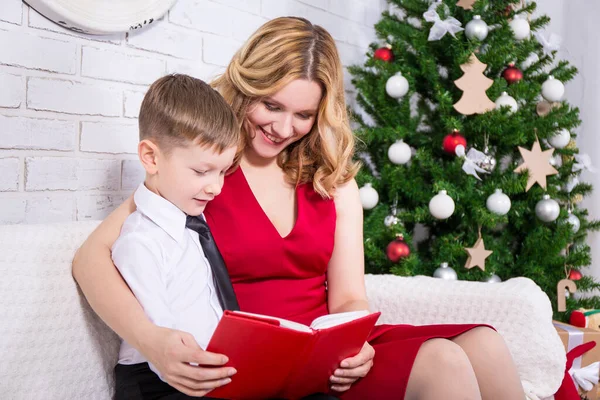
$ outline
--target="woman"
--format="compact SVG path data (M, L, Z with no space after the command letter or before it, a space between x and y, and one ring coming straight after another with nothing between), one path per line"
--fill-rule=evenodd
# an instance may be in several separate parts
M354 176L358 167L352 160L354 144L346 112L341 64L333 38L323 29L301 18L276 18L262 26L235 55L223 76L213 83L231 105L242 123L244 138L240 167L227 177L222 193L208 206L205 214L228 269L242 310L278 316L306 323L323 314L369 309L365 292L362 236L362 209ZM331 389L342 399L523 399L524 395L514 364L505 343L494 330L478 325L400 326L377 326L358 355L343 361L331 378ZM222 365L225 357L201 351L191 337L185 333L153 326L118 274L110 259L110 249L126 216L132 212L133 204L130 199L110 215L85 242L74 260L74 275L93 308L118 334L135 347L153 363L172 386L189 395L201 396L224 383L231 371L226 368L198 369L185 363Z

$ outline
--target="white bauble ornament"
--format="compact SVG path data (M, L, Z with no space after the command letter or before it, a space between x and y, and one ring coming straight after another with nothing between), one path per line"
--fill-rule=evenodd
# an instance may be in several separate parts
M549 102L557 102L561 100L564 94L565 89L564 85L559 79L555 79L551 74L546 81L542 84L541 91L542 96Z
M359 191L359 194L363 209L369 210L375 207L379 201L379 197L377 192L370 183L366 183Z
M561 149L566 147L569 143L571 139L571 137L570 133L566 128L565 130L564 128L559 131L553 135L548 138L548 143L553 147L557 149Z
M536 205L535 210L536 215L541 221L546 222L552 222L556 220L560 213L560 207L558 203L548 195L544 195L542 200L538 201Z
M405 164L410 160L412 155L410 146L405 143L400 139L390 146L388 150L388 156L391 162L395 164Z
M469 40L477 39L482 41L488 36L489 28L485 21L483 21L479 15L475 15L472 20L467 23L465 27L465 34Z
M489 211L495 214L500 215L506 215L509 211L511 207L511 200L507 195L503 193L501 189L496 189L494 193L487 198L486 205Z
M518 109L518 105L515 99L511 96L506 93L508 92L502 92L501 96L497 98L495 102L496 106L496 109L499 109L504 106L509 106L510 108L510 113L515 113Z
M386 91L388 95L392 97L397 99L401 98L408 93L409 87L408 81L404 78L400 72L398 72L387 80L386 85Z
M499 283L503 281L501 279L498 275L494 274L493 274L489 277L484 279L484 282L493 283Z
M575 215L571 213L570 212L566 222L572 225L572 229L574 233L577 233L580 228L581 224L581 223L578 217Z
M439 266L434 272L433 277L442 279L447 280L457 280L457 274L454 269L448 266L448 263L445 262L440 264L440 268Z
M455 208L455 204L452 198L448 196L446 190L441 190L438 194L431 199L429 203L429 209L432 216L439 220L446 219L452 215Z
M514 18L509 24L512 30L516 40L522 40L528 38L530 34L530 26L527 20L523 18Z

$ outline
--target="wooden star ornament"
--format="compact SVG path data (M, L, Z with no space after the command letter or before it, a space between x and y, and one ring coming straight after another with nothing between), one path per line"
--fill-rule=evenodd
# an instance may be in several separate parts
M459 6L465 9L466 10L470 10L473 8L473 4L474 4L476 0L459 0L457 4L457 6Z
M553 148L543 151L542 151L538 138L533 145L532 149L528 150L522 147L518 147L520 153L523 159L523 163L516 168L513 172L520 173L527 169L529 173L526 189L527 192L536 182L544 189L547 187L546 176L557 174L558 172L550 163L554 150Z
M472 248L465 248L465 249L469 255L464 268L470 269L477 266L483 271L485 271L485 259L490 256L494 251L486 250L485 248L483 239L480 235L478 239Z

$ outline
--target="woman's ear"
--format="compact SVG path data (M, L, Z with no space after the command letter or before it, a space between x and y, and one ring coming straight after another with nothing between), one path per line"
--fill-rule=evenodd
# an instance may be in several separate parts
M150 140L146 139L141 141L138 145L138 155L141 162L144 168L149 175L155 175L158 171L158 158L160 155L160 151L157 145Z

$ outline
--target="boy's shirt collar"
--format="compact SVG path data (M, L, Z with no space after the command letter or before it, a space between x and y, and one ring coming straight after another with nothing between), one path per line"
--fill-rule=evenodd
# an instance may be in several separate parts
M142 182L139 186L134 195L134 201L138 210L150 219L181 245L184 243L184 236L186 229L186 214L171 202L151 191Z

